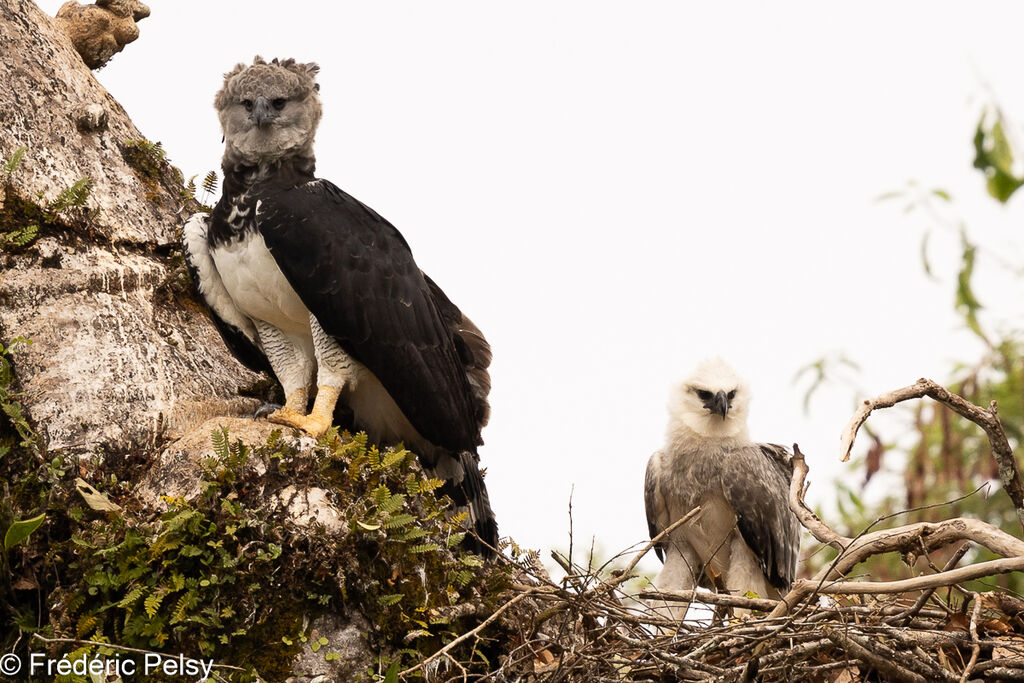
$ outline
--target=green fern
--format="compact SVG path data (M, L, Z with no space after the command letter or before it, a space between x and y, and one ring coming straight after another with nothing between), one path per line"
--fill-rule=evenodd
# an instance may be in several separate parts
M378 508L381 513L387 515L391 515L404 507L406 498L404 494L394 494L379 504Z
M52 215L56 215L70 207L83 206L86 202L93 184L89 177L83 177L70 186L61 191L54 200L47 205L46 212Z
M195 182L196 176L192 175L184 186L182 193L185 199L196 199L197 186Z
M434 552L440 550L441 546L435 543L424 543L409 547L409 552L415 554Z
M394 535L390 535L389 538L396 541L403 542L407 542L425 537L428 533L426 530L420 527L414 527L403 532Z
M409 453L409 452L403 449L399 449L387 453L382 464L383 469L392 469L396 464L404 461Z
M212 431L211 438L216 457L225 462L229 457L229 446L228 433L226 428L222 427Z
M400 593L395 594L388 594L382 595L377 597L378 604L384 607L390 606L398 603L403 599L404 595Z
M28 147L20 147L4 162L3 167L4 172L8 177L12 175L20 165L27 151Z
M213 194L216 190L218 179L217 172L210 170L202 180L202 189L209 194Z
M382 464L379 451L376 446L372 446L367 450L367 455L369 463L373 469L378 471L382 469Z
M132 605L144 594L147 592L148 588L146 585L137 585L125 595L123 599L117 603L117 606L121 608L127 608L130 615Z
M34 240L39 235L39 228L38 224L33 223L21 228L17 228L10 232L0 234L0 248L6 246L21 247L25 246Z
M372 497L377 506L381 506L390 499L392 494L387 486L383 484L379 484L372 492Z
M391 516L383 522L383 527L388 530L397 529L410 524L415 521L415 517L407 513Z
M170 620L170 624L176 624L184 621L186 612L194 607L198 602L198 594L193 588L180 597L172 613Z
M78 621L76 627L76 632L79 638L84 637L93 631L99 622L97 615L83 615Z

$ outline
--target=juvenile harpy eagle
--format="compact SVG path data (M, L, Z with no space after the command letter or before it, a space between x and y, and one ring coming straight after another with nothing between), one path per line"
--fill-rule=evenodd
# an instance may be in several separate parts
M748 436L747 417L751 393L745 382L720 358L703 361L689 377L674 389L669 402L669 422L665 447L651 456L646 470L645 492L646 514L652 538L699 505L701 513L676 529L655 548L665 565L654 583L659 589L688 590L698 585L713 589L717 582L736 595L751 592L765 598L778 598L795 577L799 545L799 523L787 504L792 468L787 450L778 445L753 443Z
M401 442L416 452L427 469L447 482L442 490L458 505L468 507L476 533L486 544L497 545L497 527L478 466L477 450L488 415L490 347L478 329L418 267L403 236L382 217L328 181L314 177L313 139L321 116L315 65L275 60L269 63L258 57L251 66L239 64L228 74L214 101L225 138L223 194L210 216L194 215L184 227L183 244L189 267L224 341L239 360L254 371L272 371L283 387L287 402L267 418L318 436L330 428L337 403L350 408L356 426L377 443ZM317 393L311 410L306 411L314 379Z

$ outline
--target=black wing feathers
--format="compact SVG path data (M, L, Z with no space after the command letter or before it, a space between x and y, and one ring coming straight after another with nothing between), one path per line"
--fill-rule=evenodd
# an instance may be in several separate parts
M794 580L799 546L799 523L788 506L788 493L792 470L788 452L784 447L772 444L754 444L749 447L750 452L743 473L726 474L723 478L724 492L737 517L737 525L744 540L754 551L770 584L781 589L788 588Z
M655 538L661 531L657 523L658 512L657 508L659 504L658 495L658 487L656 467L657 455L649 459L645 475L645 509L650 539ZM658 558L664 563L664 557L665 539L655 544L654 549Z
M336 339L348 354L371 369L415 428L432 444L454 451L474 451L480 440L469 387L455 343L403 236L378 214L327 181L319 180L287 189L258 188L260 204L257 214L258 229L286 278L326 332Z

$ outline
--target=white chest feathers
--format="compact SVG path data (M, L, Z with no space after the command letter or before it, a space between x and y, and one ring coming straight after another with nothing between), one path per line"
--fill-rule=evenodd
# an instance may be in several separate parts
M212 257L225 288L239 310L251 318L264 321L284 331L308 336L310 332L308 310L286 279L268 249L262 236L257 232L248 232L239 240L222 244L211 250Z

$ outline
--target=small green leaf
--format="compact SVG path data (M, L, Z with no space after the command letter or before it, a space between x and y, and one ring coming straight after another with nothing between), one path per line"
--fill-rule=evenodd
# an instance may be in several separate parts
M9 549L19 544L29 537L42 523L45 519L45 512L39 515L29 519L14 522L7 530L4 539L4 548Z

